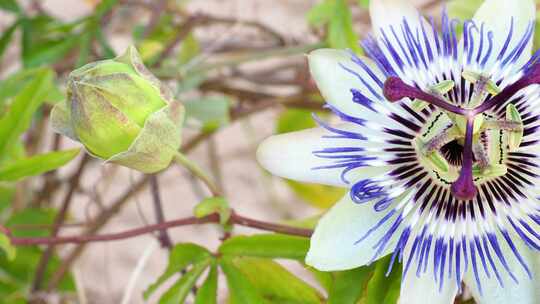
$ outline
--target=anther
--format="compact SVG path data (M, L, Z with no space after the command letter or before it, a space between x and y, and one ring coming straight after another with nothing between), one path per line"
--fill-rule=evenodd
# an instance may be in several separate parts
M482 104L475 108L472 112L476 115L484 112L499 104L504 102L511 98L515 94L522 89L529 86L533 84L540 84L540 63L535 63L522 77L512 84L504 88L501 92Z

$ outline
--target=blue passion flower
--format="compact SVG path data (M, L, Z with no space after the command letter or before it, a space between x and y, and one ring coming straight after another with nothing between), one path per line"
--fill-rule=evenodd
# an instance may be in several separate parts
M259 162L273 174L301 181L348 187L351 191L318 222L306 260L307 264L324 271L344 270L368 264L386 255L403 264L403 276L400 303L452 303L463 284L467 285L478 303L540 303L540 185L540 52L531 56L535 21L535 3L530 0L486 0L472 18L462 23L462 37L458 39L456 27L461 22L450 19L444 12L441 19L424 18L405 0L373 0L369 2L374 34L361 42L368 57L341 50L327 49L316 50L308 56L311 72L328 106L342 121L334 126L319 120L320 128L271 137L262 143L258 151Z

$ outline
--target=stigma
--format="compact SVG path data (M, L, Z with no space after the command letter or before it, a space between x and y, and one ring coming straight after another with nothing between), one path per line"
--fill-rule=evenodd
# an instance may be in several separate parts
M405 98L413 99L415 104L428 104L437 108L451 121L451 125L428 139L421 138L417 139L418 150L425 162L431 166L434 172L438 175L447 173L452 165L457 166L456 172L449 182L451 194L459 200L472 200L476 197L478 192L475 180L485 178L497 177L506 173L506 167L498 162L491 159L487 146L490 139L486 134L492 130L498 130L507 134L507 145L498 144L500 149L506 152L512 152L520 146L523 135L523 124L519 112L513 104L507 104L505 119L497 119L488 114L490 110L504 103L520 90L530 85L540 83L540 63L535 63L517 81L501 90L488 76L469 71L462 71L462 77L469 82L474 85L474 90L467 102L463 104L457 105L449 101L444 97L447 92L453 89L453 81L447 81L437 84L425 91L415 85L409 85L398 77L392 76L385 81L383 92L387 100L391 102L398 102ZM448 147L459 150L457 158L452 152L448 152Z

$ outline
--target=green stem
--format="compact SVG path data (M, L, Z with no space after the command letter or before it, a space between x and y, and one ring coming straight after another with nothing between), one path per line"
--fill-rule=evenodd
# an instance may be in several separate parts
M203 169L199 167L196 163L188 159L183 153L177 152L175 155L175 160L179 165L183 166L189 170L193 175L201 180L209 189L213 196L222 196L222 192L212 179L205 173Z

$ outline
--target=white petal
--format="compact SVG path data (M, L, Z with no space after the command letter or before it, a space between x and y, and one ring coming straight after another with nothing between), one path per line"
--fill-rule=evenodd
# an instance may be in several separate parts
M373 247L386 232L393 222L393 218L391 218L374 231L366 238L360 242L358 242L366 233L384 218L387 212L378 212L374 211L372 203L356 204L350 198L350 194L348 194L335 205L327 212L319 222L311 239L311 245L306 258L306 263L322 271L333 271L350 269L365 265L371 261L377 251ZM392 239L386 248L382 253L381 257L391 252L395 245L395 238ZM398 229L395 234L400 233Z
M416 265L408 272L403 280L400 293L399 304L453 304L456 296L458 288L454 280L446 279L441 290L439 284L434 280L433 269L433 258L430 257L426 272L417 276L415 269L416 269Z
M378 29L386 29L392 26L397 30L401 28L399 27L405 18L415 34L417 28L419 28L420 24L419 13L414 6L412 6L408 0L374 0L370 2L370 15L373 28L376 35L380 35Z
M535 20L536 14L535 3L531 0L517 0L513 1L503 0L486 0L478 10L473 18L478 27L484 22L487 31L493 31L493 53L487 64L487 68L492 65L508 37L509 31L513 16L514 27L512 37L506 52L507 56L513 50L525 33L530 23ZM520 67L528 61L530 57L532 48L532 40L531 38L524 51L516 62L516 67ZM476 41L478 45L478 39Z
M331 133L320 127L296 132L272 136L263 141L259 146L257 152L257 159L262 166L273 174L282 177L304 182L308 182L339 186L349 186L341 178L342 168L328 169L315 169L313 168L333 164L327 159L322 159L312 153L327 148L344 146L359 147L362 141L350 139L335 139L323 138L324 135L330 135ZM362 167L351 172L347 175L347 179L352 182L372 176L385 173L389 170L387 167ZM354 127L349 124L344 124L337 127L341 129L353 129Z
M464 282L472 292L477 304L509 303L522 304L535 304L540 303L540 264L538 251L533 251L524 245L523 241L518 237L514 237L513 240L517 250L530 269L533 279L530 279L520 263L510 249L506 245L503 239L500 244L504 246L506 259L509 266L519 283L517 284L511 279L504 268L494 255L494 259L502 279L504 287L500 286L492 270L490 268L491 278L487 278L481 266L479 266L478 272L483 291L481 294L470 266L468 272L464 277Z
M397 122L389 117L391 113L398 114L404 118L414 121L412 117L402 108L386 100L383 94L383 85L386 77L370 58L353 55L347 51L332 49L317 49L308 55L310 71L320 91L326 102L339 111L347 115L369 121L380 126L402 128ZM354 102L352 88L365 97L361 102Z

